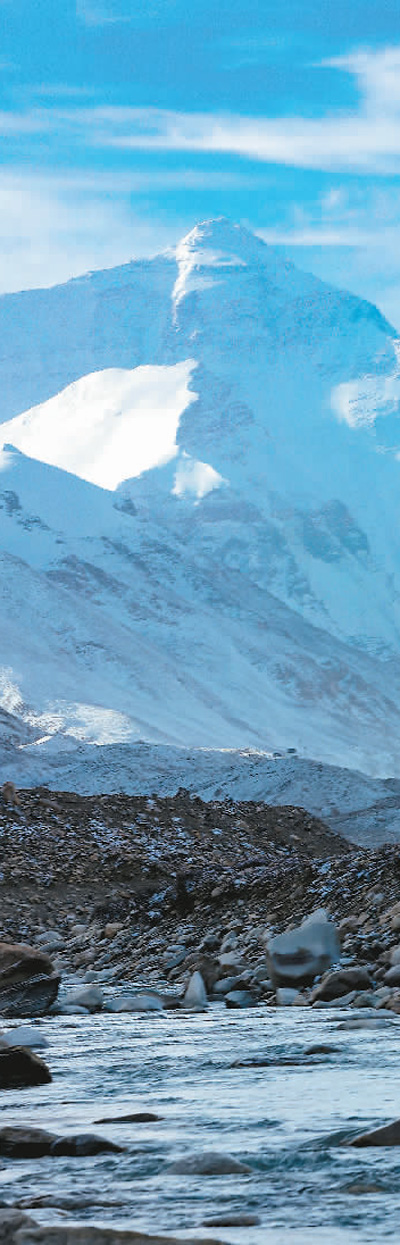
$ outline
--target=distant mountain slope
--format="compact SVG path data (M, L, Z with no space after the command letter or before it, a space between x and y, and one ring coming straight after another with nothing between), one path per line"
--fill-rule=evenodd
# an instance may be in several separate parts
M249 232L222 220L197 226L172 254L81 278L64 286L0 298L1 382L5 448L0 453L0 521L2 554L0 702L44 733L58 730L102 742L142 737L174 744L278 747L294 745L307 754L384 773L396 767L400 744L400 539L399 518L400 444L398 343L393 329L374 307L295 269Z

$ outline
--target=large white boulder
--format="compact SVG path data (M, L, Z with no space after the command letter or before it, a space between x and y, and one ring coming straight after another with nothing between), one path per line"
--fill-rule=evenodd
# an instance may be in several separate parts
M279 986L298 987L312 983L315 978L340 960L340 947L335 925L328 917L324 909L320 909L313 913L298 927L276 936L268 942L266 950L268 966L271 978L275 987Z
M201 1011L207 1008L208 1002L206 988L201 974L197 969L192 975L185 993L184 1000L184 1006L192 1010Z

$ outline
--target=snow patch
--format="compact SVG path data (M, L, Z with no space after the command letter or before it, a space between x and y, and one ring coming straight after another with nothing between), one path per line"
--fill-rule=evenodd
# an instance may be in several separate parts
M92 373L74 382L56 396L1 425L3 455L7 444L11 444L30 457L63 469L105 489L114 490L120 482L168 461L177 454L176 434L182 412L198 397L188 386L196 363L189 359L171 366L141 366L132 370L110 369Z
M225 479L209 464L191 458L187 453L183 452L179 462L175 476L172 494L180 498L187 495L195 497L197 502L215 489L226 483Z
M353 429L364 427L373 427L377 418L395 413L400 400L400 341L396 341L394 345L397 361L397 365L392 375L369 374L336 386L332 391L331 398L331 406L339 421L344 421Z

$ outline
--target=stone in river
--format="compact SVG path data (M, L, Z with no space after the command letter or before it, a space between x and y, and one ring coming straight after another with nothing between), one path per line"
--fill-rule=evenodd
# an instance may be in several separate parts
M220 1175L249 1174L252 1169L229 1154L210 1151L205 1151L199 1153L189 1154L170 1164L168 1170L175 1173L211 1176Z
M284 987L278 987L276 991L276 1002L278 1006L289 1006L293 1005L298 996L298 991L296 988Z
M254 1214L238 1213L228 1213L217 1215L203 1220L203 1226L212 1227L234 1227L255 1226L260 1224L261 1220L259 1216Z
M225 999L225 1004L227 1008L234 1009L239 1009L256 1006L256 1004L254 999L250 992L246 990L233 990L226 994Z
M34 1049L46 1048L49 1044L47 1040L39 1028L35 1026L23 1025L9 1030L0 1032L0 1046L21 1046Z
M126 1230L110 1227L103 1227L85 1224L78 1225L38 1225L22 1227L17 1234L0 1239L6 1245L205 1245L204 1237L200 1239L196 1237L168 1237L132 1230ZM207 1237L207 1245L225 1245L222 1241Z
M393 1146L400 1146L400 1118L390 1124L382 1126L372 1131L360 1134L351 1140L348 1144L354 1147Z
M159 1012L163 1010L163 1003L162 998L154 993L148 994L144 991L143 992L134 994L120 996L107 1002L105 1010L116 1013L123 1012Z
M300 926L270 939L266 949L268 967L274 986L298 986L311 984L315 978L340 959L340 948L335 926L328 918L325 910L318 910L302 922Z
M56 1138L52 1144L50 1154L55 1155L82 1156L94 1155L105 1152L123 1152L124 1148L108 1140L89 1133L84 1133L80 1134Z
M95 1124L122 1123L146 1123L160 1121L163 1117L151 1112L140 1111L111 1117L104 1117L94 1121Z
M53 1143L56 1139L56 1135L40 1128L30 1127L6 1126L0 1129L0 1156L25 1159L26 1158L38 1158L49 1154Z
M28 1087L49 1083L53 1080L46 1063L32 1051L26 1048L8 1046L0 1049L0 1089L4 1090Z
M103 992L99 986L93 984L89 984L75 991L69 992L61 1002L61 1006L78 1006L83 1007L91 1012L98 1011L102 1008L104 999Z
M208 1004L207 994L204 982L200 972L196 970L191 977L184 996L184 1006L189 1009L196 1011L202 1011L206 1009Z
M84 1133L73 1136L59 1137L55 1134L39 1128L31 1127L6 1126L0 1129L0 1155L20 1159L62 1155L79 1156L93 1155L104 1152L121 1152L124 1148L93 1134Z

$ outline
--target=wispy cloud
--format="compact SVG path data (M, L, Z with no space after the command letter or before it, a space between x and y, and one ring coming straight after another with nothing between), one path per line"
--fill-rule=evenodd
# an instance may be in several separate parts
M131 181L122 177L121 182L113 173L96 176L63 172L58 175L34 175L21 171L16 172L4 171L0 175L0 243L1 263L0 294L37 286L53 285L90 269L110 267L136 257L151 254L177 241L181 228L162 223L159 217L153 223L146 218L146 212L133 209L130 200Z
M98 107L59 115L58 124L70 127L85 137L87 143L98 147L131 150L224 153L262 162L314 169L378 174L399 173L400 166L400 48L391 48L378 52L362 51L326 62L327 66L355 77L360 89L359 106L352 111L333 111L317 118L299 116L271 117L223 113L185 112L154 108Z
M400 170L400 46L375 52L362 50L324 63L329 67L353 76L360 87L359 106L352 111L336 111L317 118L298 116L272 117L219 113L177 111L152 107L90 106L36 108L24 113L1 112L0 117L0 134L50 132L66 136L82 146L125 151L195 152L235 156L259 162L318 170L380 175L397 174Z

